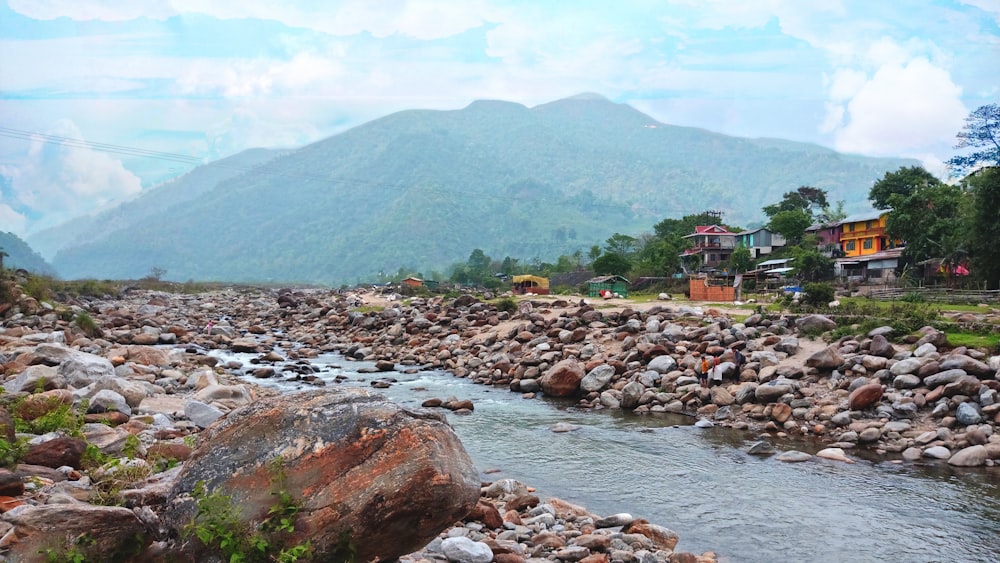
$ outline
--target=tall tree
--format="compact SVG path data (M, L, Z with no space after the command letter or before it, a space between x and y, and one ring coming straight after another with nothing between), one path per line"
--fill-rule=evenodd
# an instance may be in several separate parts
M729 260L731 266L735 273L745 272L749 270L753 263L753 258L750 249L740 244L732 253Z
M892 210L888 215L886 229L888 236L905 241L906 245L902 256L912 263L931 258L952 256L964 246L962 216L964 193L960 187L944 184L939 182L920 187L908 196L896 193L889 196L888 205Z
M593 262L593 266L595 273L603 275L619 275L626 276L631 269L632 265L628 258L616 253L609 253L603 255Z
M830 206L827 200L827 194L825 190L809 186L801 186L795 190L785 193L779 203L766 206L762 209L767 216L772 218L779 213L790 211L803 211L813 218Z
M634 251L638 240L634 237L618 233L615 233L605 241L605 250L609 253L614 253L626 257L631 255Z
M789 210L779 211L772 216L768 226L769 230L781 234L789 244L794 245L800 243L806 230L813 222L813 218L807 211L800 209Z
M979 165L1000 166L1000 104L988 104L975 109L966 119L966 123L961 131L956 135L958 142L955 149L973 148L973 152L953 157L947 162L952 171L952 175L960 175Z
M1000 170L990 167L968 178L967 182L972 191L972 202L968 227L969 249L973 264L972 273L979 279L985 282L988 288L1000 290L1000 245L996 242L1000 240L1000 178Z
M941 181L923 168L918 166L902 167L894 172L887 172L884 177L875 183L869 193L869 199L875 208L883 210L891 208L890 198L894 195L900 195L905 199L921 188L940 185Z

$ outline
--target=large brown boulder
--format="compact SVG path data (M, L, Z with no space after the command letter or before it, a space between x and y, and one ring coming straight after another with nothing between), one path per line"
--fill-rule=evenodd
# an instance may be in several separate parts
M850 410L864 410L872 407L880 401L882 397L883 391L881 384L877 383L871 383L860 386L850 393L848 400Z
M584 374L583 366L577 361L572 359L566 359L557 363L547 370L539 380L542 391L547 395L555 397L569 397L575 395L579 390Z
M131 510L123 507L99 506L80 503L76 504L54 504L34 506L23 506L6 513L0 519L14 527L10 549L5 555L4 561L27 563L43 563L47 561L69 561L69 553L85 557L85 561L125 561L141 552L151 540L144 525Z
M195 514L194 499L189 495L201 481L209 492L230 496L241 520L256 528L268 517L268 510L275 506L277 484L300 505L287 546L310 541L315 561L331 560L345 540L355 547L355 561L391 560L422 547L451 524L463 518L476 506L480 493L480 480L471 460L453 430L438 413L406 409L362 388L312 391L264 398L231 413L203 433L203 440L185 464L165 512L169 526L179 531ZM192 541L179 548L185 556L198 555L203 549Z

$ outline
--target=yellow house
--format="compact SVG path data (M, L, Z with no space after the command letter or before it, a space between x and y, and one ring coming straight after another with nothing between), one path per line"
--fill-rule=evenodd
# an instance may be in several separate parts
M853 257L871 255L895 247L895 243L887 238L885 231L887 213L877 214L877 212L849 217L841 222L840 245L845 257Z

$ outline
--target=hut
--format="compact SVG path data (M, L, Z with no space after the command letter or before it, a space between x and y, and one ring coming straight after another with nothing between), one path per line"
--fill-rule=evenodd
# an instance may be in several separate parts
M412 276L404 279L401 282L402 285L412 287L421 287L425 283L420 279Z
M546 295L550 293L548 278L530 275L516 275L512 277L513 287L513 293L522 295L529 293L539 295Z
M607 291L611 294L617 294L622 297L628 297L628 287L629 281L621 275L608 275L606 276L600 276L592 278L588 281L590 297L603 297L607 296Z

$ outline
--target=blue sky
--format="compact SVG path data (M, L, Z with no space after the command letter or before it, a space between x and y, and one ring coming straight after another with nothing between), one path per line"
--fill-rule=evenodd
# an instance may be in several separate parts
M23 236L113 204L195 166L251 147L299 147L395 111L414 108L458 109L477 99L504 99L531 106L583 92L595 92L633 106L665 123L694 126L737 136L787 138L865 155L917 157L939 175L968 113L983 104L1000 102L1000 0L643 0L639 1L361 0L0 0L0 228ZM97 150L90 144L178 155L171 159Z

